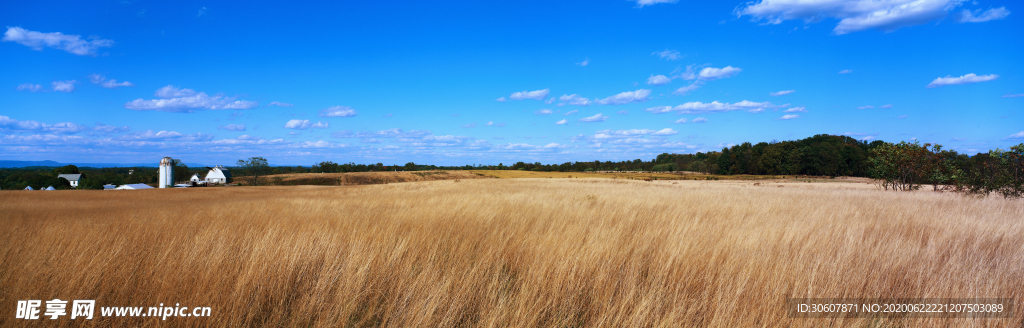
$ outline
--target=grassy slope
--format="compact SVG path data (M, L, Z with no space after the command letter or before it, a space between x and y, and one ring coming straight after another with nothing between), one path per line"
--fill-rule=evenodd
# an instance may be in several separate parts
M339 187L265 187L174 189L134 191L0 191L0 302L7 304L0 316L0 327L13 325L15 299L96 299L99 306L153 306L163 303L213 307L213 318L168 318L174 324L226 326L514 326L518 327L603 326L802 327L868 325L866 319L787 319L781 304L785 297L1024 297L1024 203L994 197L978 199L928 192L900 193L875 191L860 184L783 184L786 188L753 187L751 183L679 181L492 179ZM1024 320L1024 311L1017 310L1014 319L932 319L886 320L875 323L923 327L947 325L1018 327ZM165 324L157 318L97 318L95 324L122 326Z

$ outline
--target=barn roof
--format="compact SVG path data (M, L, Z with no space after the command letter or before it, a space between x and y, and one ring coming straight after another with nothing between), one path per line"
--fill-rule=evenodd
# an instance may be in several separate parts
M58 178L64 178L70 181L79 181L81 176L81 174L60 174L59 173Z

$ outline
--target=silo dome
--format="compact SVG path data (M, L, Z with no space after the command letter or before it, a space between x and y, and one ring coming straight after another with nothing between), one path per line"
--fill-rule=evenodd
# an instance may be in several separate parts
M170 157L165 157L160 161L160 165L169 165L172 163L173 159Z

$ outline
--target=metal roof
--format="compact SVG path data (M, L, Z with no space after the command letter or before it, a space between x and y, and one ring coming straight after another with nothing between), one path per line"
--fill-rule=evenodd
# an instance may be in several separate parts
M81 174L60 174L59 173L58 178L64 178L70 181L76 181L80 180Z

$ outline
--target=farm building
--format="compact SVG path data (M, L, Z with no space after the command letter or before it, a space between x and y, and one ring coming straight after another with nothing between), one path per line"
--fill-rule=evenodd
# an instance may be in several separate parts
M48 187L44 189L41 190L56 190L52 185Z
M116 187L115 190L132 190L149 189L153 189L153 187L149 186L148 185L139 183L140 184L127 184Z
M30 186L28 186L23 190L36 190Z
M169 157L165 157L160 161L159 168L159 177L158 188L166 188L174 184L173 169L172 165L174 160Z
M210 169L205 178L205 182L213 184L223 184L227 183L231 181L231 175L229 171L218 164L216 167Z
M104 186L103 184L103 189L106 190L113 190L117 187L115 185L109 184L105 184Z
M198 173L194 174L193 175L189 180L190 182L198 184L204 181L205 180L201 179Z
M77 188L80 180L81 178L81 174L60 174L59 173L58 178L63 178L69 181L70 185L74 188Z

